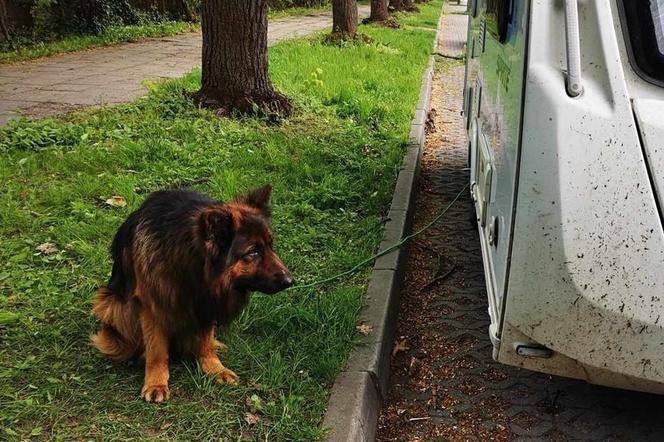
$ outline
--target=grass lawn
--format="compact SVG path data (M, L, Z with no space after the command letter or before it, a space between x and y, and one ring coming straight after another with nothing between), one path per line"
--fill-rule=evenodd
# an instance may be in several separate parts
M188 185L223 199L268 182L274 185L274 228L277 251L301 284L311 282L346 269L374 252L382 234L381 216L387 211L423 75L430 52L434 29L427 30L440 12L442 0L433 0L407 19L413 28L391 29L363 25L362 31L375 39L372 45L333 47L320 45L320 37L279 43L270 49L270 70L276 87L294 99L298 113L276 126L257 119L227 120L195 108L183 98L182 89L195 90L200 80L200 72L154 87L150 95L134 103L77 114L65 120L14 121L0 131L0 308L0 439L87 440L173 439L178 440L318 440L324 433L320 426L332 382L345 363L357 336L356 328L370 270L328 285L270 296L256 295L237 323L218 337L229 346L221 360L241 377L240 387L221 386L204 377L193 361L173 361L171 368L171 401L158 406L140 401L143 371L140 363L113 363L99 356L89 345L88 336L98 328L90 313L94 292L110 275L109 246L114 232L129 213L138 207L149 191L172 185ZM105 206L104 200L115 195L126 197L127 207ZM35 249L47 241L58 249L43 253ZM244 420L250 412L260 419L251 424Z

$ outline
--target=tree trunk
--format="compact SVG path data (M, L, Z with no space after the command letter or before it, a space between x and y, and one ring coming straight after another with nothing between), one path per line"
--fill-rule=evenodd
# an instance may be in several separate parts
M9 21L8 14L5 2L5 0L0 0L0 29L4 38L12 49L15 48L9 32Z
M417 7L414 5L413 0L390 0L390 9L394 11L417 11Z
M389 8L394 11L398 11L402 10L403 0L390 0L389 3Z
M371 10L369 20L371 22L384 22L390 18L388 10L388 0L371 0Z
M343 38L354 38L356 35L358 24L358 15L357 0L332 0L333 18L333 28L332 33Z
M200 105L217 109L222 115L228 115L235 110L245 113L265 112L290 114L291 106L287 98L273 89L268 72L267 41L267 0L203 0L201 7L201 20L203 39L202 70L202 87L194 96L195 101Z
M414 4L413 0L403 0L402 5L402 10L407 11L417 11L417 7Z

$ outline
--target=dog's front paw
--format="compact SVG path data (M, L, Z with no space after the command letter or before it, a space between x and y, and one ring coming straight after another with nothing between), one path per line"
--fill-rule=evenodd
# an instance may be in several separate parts
M231 385L239 385L239 379L238 375L231 370L224 367L219 371L214 374L216 381L220 383L225 383Z
M170 396L168 385L162 384L158 385L144 385L141 392L141 396L145 401L149 402L160 403L168 399Z

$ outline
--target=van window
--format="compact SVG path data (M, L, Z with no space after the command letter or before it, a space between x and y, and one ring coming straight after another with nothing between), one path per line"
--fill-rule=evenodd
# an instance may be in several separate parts
M487 23L488 27L487 28L501 43L505 43L507 40L508 29L511 18L513 6L513 0L487 0L486 7Z
M642 1L622 0L623 23L630 62L637 73L646 80L664 87L664 0L648 0Z

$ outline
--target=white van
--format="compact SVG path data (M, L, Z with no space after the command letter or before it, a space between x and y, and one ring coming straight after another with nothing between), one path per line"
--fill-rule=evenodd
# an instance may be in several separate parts
M488 292L494 358L500 362L610 386L664 393L664 240L663 221L664 195L664 0L469 0L469 20L464 98L464 116L468 133L472 196L475 203Z

